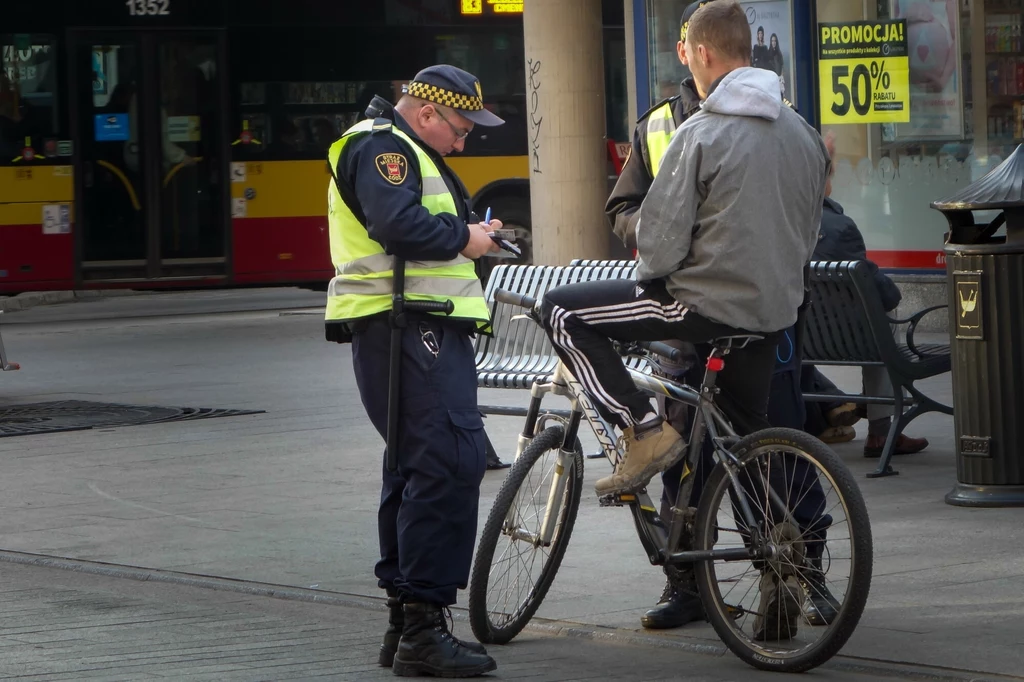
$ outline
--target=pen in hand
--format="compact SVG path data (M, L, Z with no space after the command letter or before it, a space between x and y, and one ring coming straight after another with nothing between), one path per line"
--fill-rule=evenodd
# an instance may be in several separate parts
M484 224L488 226L491 221L491 207L488 207L485 213Z

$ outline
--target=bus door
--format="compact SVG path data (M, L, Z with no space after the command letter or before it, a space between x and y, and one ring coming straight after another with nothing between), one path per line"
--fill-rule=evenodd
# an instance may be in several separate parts
M227 275L229 183L225 179L227 157L222 114L225 99L221 31L185 31L72 31L71 49L74 135L76 147L76 186L80 276L83 281L132 281L170 279L219 278Z

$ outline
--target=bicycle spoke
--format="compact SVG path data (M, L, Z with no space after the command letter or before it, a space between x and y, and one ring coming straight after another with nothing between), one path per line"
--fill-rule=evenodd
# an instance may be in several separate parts
M753 562L714 560L708 562L708 574L717 588L712 588L721 609L729 605L743 609L741 616L720 621L742 640L744 649L760 652L765 656L789 658L800 656L817 647L833 628L812 623L814 598L825 608L828 604L844 602L851 587L853 560L853 540L845 500L829 474L814 459L790 447L769 446L744 459L733 480L722 476L713 495L714 521L705 529L715 550L754 546L765 541L774 550ZM753 519L747 519L740 504L745 499Z

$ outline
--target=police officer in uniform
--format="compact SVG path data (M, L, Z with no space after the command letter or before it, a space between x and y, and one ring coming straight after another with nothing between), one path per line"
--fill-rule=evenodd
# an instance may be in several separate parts
M336 274L329 286L326 317L328 341L351 341L356 382L368 417L381 436L387 439L393 266L396 258L405 259L405 300L454 303L452 314L408 313L401 329L400 406L396 472L385 467L378 519L380 559L375 568L379 586L387 591L390 616L379 662L399 676L472 677L497 669L495 662L477 642L462 642L450 634L445 612L467 584L476 533L479 487L485 471L485 438L479 409L472 334L489 331L489 314L473 260L498 249L488 232L501 226L500 220L484 225L469 210L466 190L442 158L462 148L474 125L497 126L504 121L485 109L480 83L474 75L448 64L425 68L407 85L395 107L378 97L371 102L366 119L350 128L330 148L327 161L334 176L329 186L330 247Z

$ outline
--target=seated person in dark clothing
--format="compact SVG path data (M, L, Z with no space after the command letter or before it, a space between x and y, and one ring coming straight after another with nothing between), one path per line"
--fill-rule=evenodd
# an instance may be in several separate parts
M843 207L830 197L832 189L831 179L835 168L833 163L826 186L819 238L812 259L821 261L864 260L869 265L886 312L894 310L901 301L901 293L894 282L867 258L864 239L855 222L843 212ZM866 413L869 422L868 435L864 448L865 457L880 457L892 421L892 407L883 405L868 405ZM813 434L822 433L823 424L829 424L828 419L822 419L822 411L827 411L833 420L845 421L844 415L855 413L856 408L850 403L841 403L837 405L808 403L805 430ZM869 395L891 395L892 387L884 367L865 367L862 371L864 390ZM843 394L811 365L805 365L802 370L802 388L804 392L836 393L840 400ZM896 441L894 454L913 454L923 450L929 445L926 438L910 438L902 433ZM834 140L830 135L826 142L830 155L834 157ZM851 425L855 419L845 423Z

